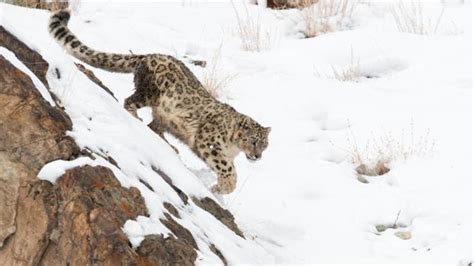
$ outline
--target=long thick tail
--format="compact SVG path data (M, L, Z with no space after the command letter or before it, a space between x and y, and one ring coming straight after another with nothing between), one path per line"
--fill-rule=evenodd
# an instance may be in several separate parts
M100 52L93 49L84 44L71 32L67 26L70 16L70 11L66 10L61 10L51 16L49 23L49 32L58 43L69 53L80 60L92 66L114 72L129 73L133 72L138 63L144 56L142 55L129 55L109 53Z

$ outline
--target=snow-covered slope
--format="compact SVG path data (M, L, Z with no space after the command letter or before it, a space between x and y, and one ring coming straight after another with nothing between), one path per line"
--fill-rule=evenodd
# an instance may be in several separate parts
M297 39L292 11L275 11L249 6L249 14L260 14L261 21L274 35L271 49L257 53L243 51L235 32L236 24L232 5L225 3L184 3L80 3L74 6L70 27L85 42L98 50L127 53L166 53L181 58L202 58L210 61L220 48L220 74L234 76L228 87L220 93L221 99L272 129L269 146L261 161L249 164L243 156L237 157L238 189L220 201L234 213L248 240L237 237L211 216L193 205L180 209L183 224L192 231L201 251L198 261L206 264L220 261L208 248L207 238L214 242L232 263L323 263L328 262L357 263L454 263L472 260L472 215L471 128L472 64L471 3L446 5L439 35L424 36L398 32L386 4L359 4L346 31L333 32L310 39ZM163 200L179 204L180 199L151 167L159 168L173 178L175 184L190 195L214 197L207 189L215 180L211 172L184 146L171 139L181 151L179 156L162 140L146 127L147 113L143 111L145 123L132 118L120 105L133 89L132 75L116 74L94 69L95 74L117 95L118 103L78 71L69 71L74 61L48 36L46 25L49 14L45 11L31 10L0 4L1 24L42 54L50 64L49 82L55 94L59 96L74 124L70 134L80 146L115 159L120 169L103 160L93 162L111 167L124 186L137 186L144 196L151 215L127 222L124 229L136 244L144 234L169 232L159 222ZM391 170L382 176L358 178L351 154L355 149L361 154L377 158L378 154L371 147L375 145L393 157L388 164ZM359 79L345 82L335 79L333 69L343 69L357 61ZM400 227L378 232L375 226L389 226L395 223ZM203 77L203 68L188 65L198 76ZM398 232L410 232L412 238L402 241ZM429 5L428 11L439 12L442 4ZM56 78L55 67L61 72L61 79ZM149 184L155 192L149 190L139 179ZM55 163L60 169L69 163ZM213 234L204 236L202 228Z

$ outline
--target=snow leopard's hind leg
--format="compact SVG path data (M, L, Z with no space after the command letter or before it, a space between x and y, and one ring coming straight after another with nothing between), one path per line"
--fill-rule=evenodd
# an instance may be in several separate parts
M149 66L147 62L147 58L145 58L135 67L134 76L135 92L125 100L124 104L124 108L129 112L136 118L141 120L137 114L137 110L143 107L152 106L159 96L160 92L154 80L154 70Z

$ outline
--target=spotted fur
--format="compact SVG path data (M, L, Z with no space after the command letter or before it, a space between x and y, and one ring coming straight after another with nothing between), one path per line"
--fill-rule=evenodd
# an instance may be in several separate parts
M137 55L127 55L99 52L84 44L68 29L67 25L70 15L69 11L62 10L52 15L49 25L49 31L59 44L63 46L71 55L95 67L115 72L134 73L135 93L125 100L125 108L137 118L137 108L148 106L152 107L153 121L148 125L152 130L162 137L164 132L168 132L175 136L188 145L218 176L218 184L213 187L213 191L224 194L231 193L236 187L236 173L233 160L241 150L251 160L260 159L268 144L268 135L271 129L263 127L251 118L238 112L230 106L220 102L210 95L195 76L182 62L171 56L159 54Z

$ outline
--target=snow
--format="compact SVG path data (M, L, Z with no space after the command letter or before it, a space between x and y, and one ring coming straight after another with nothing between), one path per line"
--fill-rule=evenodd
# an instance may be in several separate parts
M144 239L144 234L143 229L140 224L136 221L131 220L127 220L124 225L123 227L123 231L127 234L132 245L132 247L137 248Z
M55 183L57 179L63 175L66 171L73 168L82 166L87 165L96 166L93 160L87 157L81 157L71 161L57 160L49 163L44 166L37 175L38 179L46 180L52 183Z
M191 231L200 248L197 264L215 264L221 262L207 247L212 242L221 250L230 264L249 263L428 263L467 264L472 258L472 131L472 64L471 3L460 4L453 2L445 5L445 12L437 34L424 36L399 32L390 14L388 3L371 2L358 4L350 24L340 30L309 39L300 39L290 11L274 11L248 5L249 14L259 15L260 21L276 35L270 49L260 52L243 52L237 35L234 10L229 3L203 3L196 1L173 3L94 3L81 1L74 6L70 27L83 42L99 50L126 53L163 53L173 55L186 62L184 57L210 60L220 46L222 71L237 75L221 93L221 99L265 125L272 127L269 144L260 161L250 164L243 155L237 157L238 186L234 193L218 198L233 214L248 240L243 240L191 202L187 207L153 168L163 171L188 195L216 197L207 190L216 181L212 172L183 145L169 135L168 140L181 151L179 156L161 139L145 126L150 119L150 109L139 112L145 123L135 119L122 108L123 100L133 92L133 75L117 74L94 69L94 73L113 91L119 103L74 68L73 61L48 35L46 28L48 13L0 4L3 26L42 54L50 64L50 69L58 68L63 76L58 80L52 71L47 78L53 91L60 99L73 122L72 136L80 147L87 148L100 156L95 160L83 158L70 162L51 162L38 175L52 182L67 169L84 163L110 166L123 186L137 186L144 198L151 216L127 221L123 227L133 246L137 246L145 235L155 233L172 234L158 220L163 217L162 202L169 201L178 207L181 218L176 220ZM382 176L364 177L369 183L358 181L351 153L355 147L364 155L377 158L377 152L369 148L381 141L393 152L404 150L408 156L394 157L388 164L391 171ZM357 78L343 83L335 78L334 69L345 69L356 63L358 67ZM427 14L438 15L443 4L432 2L425 4ZM395 236L395 232L411 232L411 239L403 240ZM203 68L188 64L192 71L202 79ZM376 226L395 224L399 226L378 233ZM113 157L120 169L100 157ZM384 142L384 136L392 136L391 142ZM418 139L435 144L432 148Z

